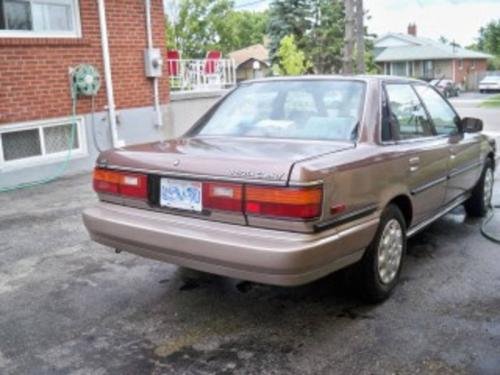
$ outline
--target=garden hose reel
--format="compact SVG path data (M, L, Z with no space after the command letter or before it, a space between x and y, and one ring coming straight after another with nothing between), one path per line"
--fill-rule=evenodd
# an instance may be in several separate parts
M75 100L80 96L96 96L101 86L101 79L100 75L98 71L94 66L87 64L80 64L73 68L70 68L69 72L70 76L71 94L73 100Z

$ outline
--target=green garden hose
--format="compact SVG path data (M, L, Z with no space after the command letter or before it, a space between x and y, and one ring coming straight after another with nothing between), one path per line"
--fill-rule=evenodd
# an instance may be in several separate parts
M68 138L68 151L63 162L53 175L36 181L18 184L18 185L4 187L0 187L0 193L29 188L55 181L64 175L68 167L70 162L74 144L77 126L76 111L77 100L79 95L95 97L100 88L100 77L98 72L93 66L86 64L80 64L72 71L71 94L72 106L71 129L70 135Z
M492 206L486 218L483 222L481 226L481 234L486 238L495 243L500 244L500 236L498 236L487 231L486 226L492 221L495 216L495 209L500 209L500 205L492 205Z

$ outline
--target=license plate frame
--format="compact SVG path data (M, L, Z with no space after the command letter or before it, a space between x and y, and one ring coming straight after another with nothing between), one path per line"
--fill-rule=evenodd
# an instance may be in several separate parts
M202 203L202 197L203 191L201 182L197 181L177 179L162 177L159 183L159 203L160 207L178 210L196 212L202 212L203 208Z

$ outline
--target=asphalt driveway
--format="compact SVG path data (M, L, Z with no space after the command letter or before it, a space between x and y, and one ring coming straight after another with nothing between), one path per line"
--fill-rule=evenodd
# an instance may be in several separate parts
M257 374L362 373L498 373L500 366L500 246L487 241L479 233L479 221L466 219L461 209L448 215L411 241L401 284L391 299L382 305L366 306L354 297L347 278L337 274L303 287L289 289L259 285L200 273L110 250L90 241L81 222L81 209L96 202L86 174L29 190L0 194L0 374L161 374L253 373ZM496 200L500 201L500 184L496 185Z

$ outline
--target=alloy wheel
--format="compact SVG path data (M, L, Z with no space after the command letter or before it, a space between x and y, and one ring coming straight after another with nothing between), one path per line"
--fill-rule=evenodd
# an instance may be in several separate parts
M403 231L401 225L398 220L392 219L386 223L378 247L378 272L380 280L383 284L389 284L396 278L402 258L403 248Z
M488 208L490 207L493 193L493 187L494 181L493 170L490 168L488 168L485 173L484 182L484 195L483 193L484 205L487 209Z

